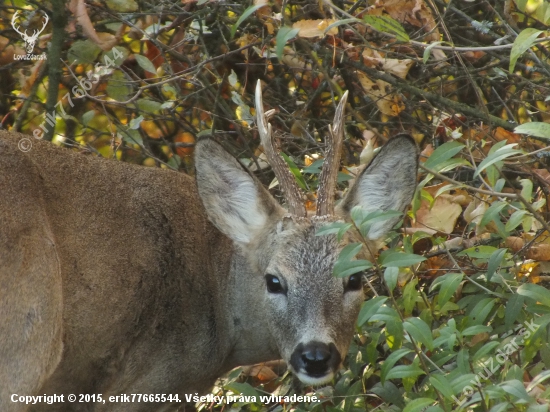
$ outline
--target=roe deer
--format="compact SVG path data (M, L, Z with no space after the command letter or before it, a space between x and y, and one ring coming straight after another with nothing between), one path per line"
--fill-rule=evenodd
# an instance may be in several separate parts
M282 208L255 177L213 140L201 140L196 145L196 185L189 176L171 171L142 167L80 154L37 140L28 154L17 149L20 134L0 132L0 411L168 411L179 407L169 403L67 403L67 394L102 394L102 399L121 394L180 394L205 393L219 376L236 366L283 358L300 381L317 386L332 379L347 351L363 296L360 274L344 279L333 277L332 268L342 246L333 235L316 236L316 230L328 222L347 218L352 207L359 204L366 210L404 210L411 201L416 184L418 150L412 138L403 135L390 140L362 173L335 210L333 197L344 130L344 110L347 94L341 99L327 141L327 157L322 169L316 216L308 217L297 185L274 147L258 81L256 89L257 121L262 144L286 197L288 211ZM65 403L26 405L12 395L64 394ZM374 224L368 237L381 238L399 219L394 218Z

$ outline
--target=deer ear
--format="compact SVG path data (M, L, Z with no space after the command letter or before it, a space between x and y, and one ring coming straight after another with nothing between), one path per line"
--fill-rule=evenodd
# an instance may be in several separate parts
M400 135L389 140L367 167L361 172L354 185L339 205L336 211L342 216L348 217L350 210L355 206L360 205L365 211L373 211L377 210L386 211L390 210L403 211L411 203L415 190L418 165L418 149L413 139L407 135ZM374 223L369 231L368 238L373 240L381 238L399 221L399 217L389 219Z
M246 169L217 143L209 139L205 139L198 142L195 149L196 176L199 194L210 221L223 233L235 241L243 243L249 243L257 232L268 224L269 218L284 212L280 205Z

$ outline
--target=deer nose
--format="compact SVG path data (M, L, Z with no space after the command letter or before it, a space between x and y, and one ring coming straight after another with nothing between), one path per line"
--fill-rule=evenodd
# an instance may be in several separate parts
M333 343L328 344L316 341L312 341L305 344L299 344L296 348L291 358L291 364L296 371L304 372L311 377L322 377L332 372L335 372L341 361L341 356Z

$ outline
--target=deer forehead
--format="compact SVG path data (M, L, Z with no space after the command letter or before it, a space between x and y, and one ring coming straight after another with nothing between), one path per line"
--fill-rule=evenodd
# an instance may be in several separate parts
M274 235L274 247L270 249L272 253L268 263L268 271L272 269L278 271L281 275L303 277L309 275L331 274L334 262L345 242L338 242L336 235L317 235L318 230L331 221L327 220L321 221L317 219L303 218L290 220L285 217L277 225Z

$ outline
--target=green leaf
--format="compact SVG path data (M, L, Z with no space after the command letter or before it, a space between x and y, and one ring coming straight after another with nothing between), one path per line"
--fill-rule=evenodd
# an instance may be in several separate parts
M524 301L524 296L520 294L511 294L511 295L506 305L505 310L505 328L510 329L515 322L519 319L519 315L523 307Z
M535 44L536 40L543 31L532 28L528 28L521 31L514 41L511 51L510 56L509 70L511 73L514 69L518 59L522 54Z
M300 29L293 29L287 26L282 26L279 30L276 37L276 54L279 60L282 61L284 47L285 47L286 43L297 35Z
M250 385L251 384L245 383L232 382L225 385L224 386L225 389L230 390L236 395L253 396L257 398L259 398L259 392Z
M525 216L525 215L529 213L525 210L516 210L510 217L510 219L506 222L505 226L505 230L509 232L510 232L515 229L515 228L521 224Z
M404 288L403 293L403 305L405 309L405 314L411 314L416 304L417 298L420 298L420 294L416 287L418 283L418 278L414 278L409 281Z
M550 370L546 370L544 371L543 371L533 378L527 387L526 390L530 392L532 389L539 385L543 382L550 379Z
M535 300L545 306L550 307L550 290L538 285L534 284L527 283L522 285L517 289L517 293L521 295L526 296Z
M493 329L491 327L483 325L476 325L467 328L462 331L462 335L465 336L472 336L476 335L480 333L491 332Z
M444 42L438 41L440 42L433 42L427 46L424 50L423 55L423 63L426 64L429 59L431 51L434 46L440 45Z
M162 106L163 105L159 102L146 98L142 99L138 99L136 102L136 105L139 110L149 113L157 113L161 110Z
M402 25L396 20L388 16L382 16L366 15L362 18L367 24L371 26L378 31L386 33L390 33L394 34L399 41L405 42L409 42L410 39L408 35L405 31Z
M399 269L396 267L387 267L384 272L384 279L388 288L390 292L394 290L397 284Z
M463 273L448 273L436 279L437 283L435 281L430 288L431 291L434 288L439 285L440 289L438 300L439 307L441 307L446 303L447 303L457 290L458 286L463 280Z
M448 380L444 375L437 373L433 373L435 374L430 375L429 380L430 382L444 397L449 399L453 397L454 394L451 388L450 382Z
M404 320L404 329L411 335L414 340L419 342L425 345L430 351L434 349L434 346L431 328L425 323L421 318L411 317Z
M534 400L528 395L522 382L516 379L501 383L499 386L506 392L518 398L530 402Z
M430 156L424 164L428 168L433 169L438 172L437 166L442 163L450 159L462 150L466 146L456 141L450 141L439 146Z
M400 348L389 355L384 361L381 367L381 373L380 378L382 383L385 383L386 377L390 370L394 367L395 363L408 354L414 352L410 349L406 348Z
M472 373L464 373L459 375L451 381L451 387L454 393L456 394L462 391L467 386L471 385L471 380L475 379L475 375ZM468 367L469 369L469 364Z
M381 260L381 265L385 267L404 267L414 265L426 260L425 257L414 254L390 250L382 253L380 258Z
M484 228L486 225L492 221L496 223L499 222L500 224L500 213L504 208L508 206L508 203L503 201L496 201L485 211L483 216L480 222L480 228Z
M481 325L485 320L493 308L496 302L496 298L484 298L479 301L474 307L469 314L470 318L468 322L467 321L467 326Z
M414 232L412 237L411 242L413 245L418 241L426 238L430 238L433 236L429 234L420 230Z
M350 276L356 273L362 272L371 268L372 268L373 264L366 260L352 260L348 261L336 262L333 269L333 274L335 277L342 278Z
M299 169L291 157L290 157L284 153L281 152L281 154L284 159L288 165L291 172L295 177L297 182L301 189L307 191L307 185Z
M349 19L344 19L338 20L335 22L329 25L324 31L325 33L329 32L332 28L338 27L345 24L360 23L362 23L362 21L356 18L347 18Z
M514 132L520 134L526 134L537 137L550 140L550 124L542 122L530 122L517 126L514 130Z
M499 250L492 246L481 245L470 248L466 249L458 253L457 252L457 256L467 256L471 258L489 259L495 251Z
M392 379L400 378L415 377L425 374L425 372L417 366L413 364L409 365L402 365L394 366L388 373L386 377L387 380Z
M82 122L83 125L86 126L90 123L93 118L94 120L94 118L96 114L95 110L90 110L83 114L81 118Z
M346 277L359 272L363 271L372 267L372 263L365 260L352 260L359 252L362 247L362 243L352 243L345 246L340 253L338 258L333 267L333 275L336 277Z
M493 341L485 344L475 353L472 359L474 363L479 361L484 358L484 357L490 353L500 345L500 341Z
M347 261L351 260L354 257L358 254L362 247L362 243L356 242L355 243L351 243L347 245L341 250L339 255L338 260Z
M358 318L357 322L357 326L361 326L369 320L373 315L377 313L379 309L386 301L388 297L378 296L363 302Z
M511 406L509 402L502 402L498 404L497 404L491 408L489 412L505 412L510 410L510 406ZM547 412L547 411L548 410L544 411Z
M239 18L236 23L232 26L230 35L232 39L233 38L238 28L242 23L245 20L253 13L259 9L265 6L265 4L257 4L259 5L254 5L247 8Z
M438 164L433 170L440 173L446 172L454 169L460 166L466 166L471 167L471 163L468 160L460 158L452 158Z
M128 84L128 82L124 74L120 70L115 70L109 79L108 84L106 90L108 96L120 102L128 100L130 94L132 89Z
M474 178L478 176L481 172L491 165L502 160L517 154L521 154L524 153L520 150L514 149L512 148L518 144L512 143L514 144L509 144L499 148L499 149L492 153L491 153L478 165L474 174Z
M315 235L318 236L333 234L338 234L338 241L340 241L344 234L353 226L351 223L337 222L332 222L321 227L317 229Z
M134 56L139 66L146 71L147 71L155 75L157 74L156 69L152 62L145 56L138 54L134 54Z
M505 254L507 251L507 249L499 249L493 253L490 258L488 264L486 275L488 282L501 264Z
M132 144L137 144L142 147L143 147L143 142L142 137L138 130L130 129L126 129L118 128L120 137L126 142Z
M407 403L406 407L403 410L403 412L422 412L427 406L432 404L436 402L436 400L429 398L421 397L423 398L418 398L411 401Z
M533 201L532 200L533 182L529 179L522 179L521 178L520 183L522 187L521 194L522 197L529 202Z
M325 160L323 157L322 159L318 159L308 166L303 169L302 172L303 173L320 174L322 169L322 166Z
M88 64L92 64L96 59L101 52L101 48L94 43L89 40L79 41L75 41L70 48L67 55L70 64L76 63L79 64L83 63Z
M374 385L369 391L377 395L381 398L386 402L390 404L396 405L397 407L402 408L405 406L405 402L403 398L403 395L397 387L391 382L386 382L382 384L379 382Z
M140 115L136 118L131 119L131 120L128 125L129 129L135 130L139 129L141 123L144 119L144 117Z

